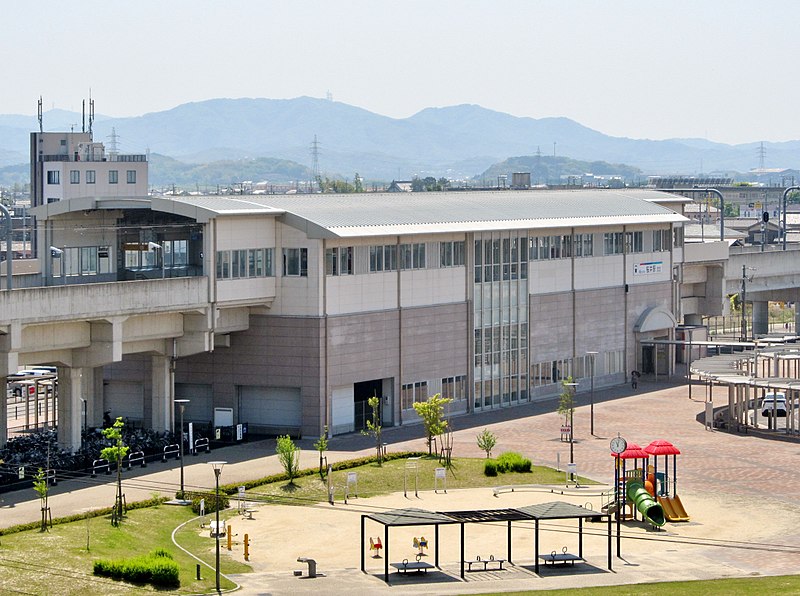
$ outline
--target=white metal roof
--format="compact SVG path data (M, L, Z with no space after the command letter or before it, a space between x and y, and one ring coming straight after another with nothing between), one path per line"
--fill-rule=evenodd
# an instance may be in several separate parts
M435 233L607 226L631 224L663 224L688 221L685 217L660 204L668 201L671 195L659 191L582 189L578 190L477 191L398 193L256 195L194 196L149 199L151 209L192 217L197 221L206 221L218 216L276 215L287 224L305 231L311 238L324 238ZM55 203L37 208L37 216L51 216L77 209L124 208L127 200L132 208L142 208L142 198L134 199L77 199L81 206Z

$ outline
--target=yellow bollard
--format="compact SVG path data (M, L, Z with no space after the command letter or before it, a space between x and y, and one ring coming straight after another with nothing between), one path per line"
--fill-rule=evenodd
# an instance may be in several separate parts
M245 561L249 561L249 535L245 533L244 538L244 559Z
M232 549L232 527L229 525L227 528L227 548L230 552Z

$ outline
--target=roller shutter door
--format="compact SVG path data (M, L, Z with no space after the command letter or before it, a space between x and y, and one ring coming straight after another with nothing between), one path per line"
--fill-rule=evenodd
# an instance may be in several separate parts
M110 410L110 415L113 420L119 417L128 418L133 421L143 421L144 415L143 385L141 382L131 381L108 380L104 382L104 411Z
M239 411L238 422L248 422L250 432L272 434L287 432L297 433L301 427L302 421L301 395L300 388L283 387L239 386Z

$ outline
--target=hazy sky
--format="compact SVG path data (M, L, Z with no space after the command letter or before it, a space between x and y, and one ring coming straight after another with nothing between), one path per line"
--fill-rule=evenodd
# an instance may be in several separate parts
M42 94L45 106L77 110L91 86L97 113L123 117L168 109L183 103L219 97L324 97L329 90L334 99L392 117L404 118L426 107L471 103L520 116L540 117L565 116L606 134L639 138L702 137L730 143L800 139L798 56L800 52L800 2L789 0L538 1L534 0L217 0L47 1L4 1L0 21L0 54L3 76L0 91L0 113L36 114L36 99Z

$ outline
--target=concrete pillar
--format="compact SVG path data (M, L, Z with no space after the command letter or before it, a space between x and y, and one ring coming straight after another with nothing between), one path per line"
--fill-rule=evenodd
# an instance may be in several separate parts
M752 301L752 308L753 321L752 326L752 333L754 337L761 335L765 335L769 333L768 316L768 309L769 303L766 301Z
M173 379L170 366L171 362L170 356L154 355L151 359L152 367L152 429L158 431L167 431L172 430L173 422L172 403Z
M58 367L59 385L58 410L58 441L61 446L74 452L81 447L82 412L82 401L84 397L84 374L92 379L91 369Z

